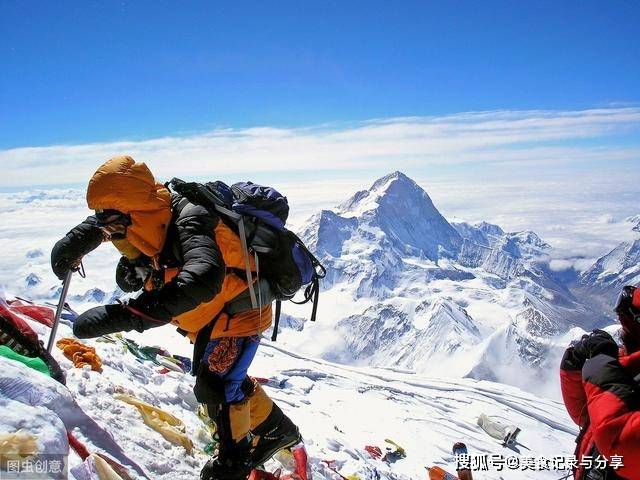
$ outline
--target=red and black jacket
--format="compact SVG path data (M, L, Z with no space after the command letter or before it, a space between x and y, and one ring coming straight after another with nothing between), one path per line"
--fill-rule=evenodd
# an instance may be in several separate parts
M593 455L596 451L611 461L611 457L615 455L622 457L623 466L614 472L618 477L627 480L640 479L640 389L634 378L640 371L640 351L628 356L621 351L621 355L617 358L601 354L587 360L583 365L576 358L571 347L565 353L561 366L561 386L564 403L570 416L581 429L576 454L579 461L583 456ZM578 467L573 478L577 480L582 479L585 472L583 467Z

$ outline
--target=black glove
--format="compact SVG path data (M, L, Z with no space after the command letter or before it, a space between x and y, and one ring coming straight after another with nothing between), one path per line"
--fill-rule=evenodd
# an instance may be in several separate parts
M122 256L118 264L116 270L116 284L125 292L133 292L138 291L143 288L145 280L151 272L151 267L143 261L135 260L129 260L126 256Z
M589 335L584 337L576 344L574 348L579 354L588 358L592 358L599 354L604 354L616 358L618 357L619 347L613 337L605 331L596 329Z
M99 246L102 242L104 237L102 232L95 223L95 217L88 217L85 221L75 227L54 245L51 254L51 265L54 273L59 279L63 280L68 271L78 265L84 256Z
M106 334L135 329L141 333L144 329L145 325L141 317L132 313L122 304L111 304L113 305L100 306L89 309L76 318L73 325L73 332L76 337L81 338L92 338L101 336Z
M127 304L132 312L137 315L139 314L141 318L141 326L142 330L146 330L152 328L161 326L171 322L172 318L170 317L160 317L156 314L164 312L164 308L162 306L162 297L160 293L156 291L148 291L144 290L138 297L129 299Z
M586 360L594 357L599 354L604 354L616 358L618 357L619 348L616 342L610 334L602 330L594 330L591 334L585 335L577 342L565 352L565 357L562 362L568 361L573 364L575 369L582 369Z
M621 425L620 421L624 412L618 404L623 401L628 410L634 411L640 409L640 388L629 371L622 366L617 358L601 354L586 361L582 371L583 382L596 386L599 390L609 392L609 398L602 400L593 397L589 398L589 408L604 409L609 413L605 415L599 412L599 422L615 422ZM620 417L616 418L611 415L611 408L615 408ZM590 402L595 399L593 407ZM610 401L610 405L602 406Z

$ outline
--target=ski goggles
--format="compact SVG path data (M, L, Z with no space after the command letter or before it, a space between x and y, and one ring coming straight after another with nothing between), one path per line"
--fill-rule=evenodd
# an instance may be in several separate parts
M95 214L96 222L97 226L103 231L108 240L123 239L126 237L127 227L132 224L130 215L121 212L116 210L108 209L103 210L97 210Z
M635 321L640 322L640 289L633 286L625 286L619 295L615 305L614 311L618 314L623 314L630 315Z

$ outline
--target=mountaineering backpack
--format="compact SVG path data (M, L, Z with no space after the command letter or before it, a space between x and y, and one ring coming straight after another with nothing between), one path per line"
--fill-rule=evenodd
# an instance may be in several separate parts
M281 308L281 302L289 300L298 304L303 304L313 300L311 321L315 321L317 310L319 291L319 282L326 274L326 270L298 237L285 227L289 212L288 200L274 189L249 182L240 182L229 186L220 181L204 183L186 182L174 177L169 183L172 189L192 203L203 206L213 213L220 216L230 224L239 236L244 256L245 271L252 308L258 308L262 306L257 299L253 281L254 276L266 279L276 299L275 318L272 340L276 339ZM294 295L305 285L304 299L299 302L293 300ZM254 255L256 272L252 272L248 255Z

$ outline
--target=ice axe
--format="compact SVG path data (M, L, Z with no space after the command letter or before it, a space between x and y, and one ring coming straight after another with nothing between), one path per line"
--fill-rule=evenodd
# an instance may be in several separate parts
M62 312L64 308L67 295L72 275L74 270L68 270L64 279L59 301L56 311L48 342L47 348L47 352L51 353L54 344L57 331Z

